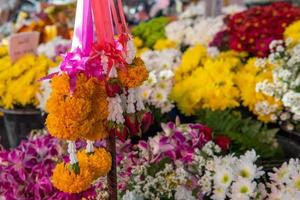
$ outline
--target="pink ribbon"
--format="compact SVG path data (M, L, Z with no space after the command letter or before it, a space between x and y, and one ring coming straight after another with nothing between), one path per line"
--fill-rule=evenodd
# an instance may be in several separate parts
M84 73L88 77L95 77L99 79L103 79L103 69L100 62L94 59L90 59L90 55L94 38L93 27L93 22L91 6L91 0L78 0L77 3L75 22L74 33L72 40L72 46L71 51L63 55L62 56L63 60L60 64L60 72L54 73L47 76L41 80L50 79L55 75L60 74L63 72L67 73L70 79L70 90L71 94L75 91L76 85L77 75L80 73Z

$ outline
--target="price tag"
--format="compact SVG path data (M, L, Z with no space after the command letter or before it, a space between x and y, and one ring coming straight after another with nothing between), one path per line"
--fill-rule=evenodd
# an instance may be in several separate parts
M24 55L29 53L36 54L39 42L39 32L23 32L25 33L21 33L13 34L9 39L9 54L12 62L14 62Z
M225 0L205 0L205 13L206 17L215 17L219 15L221 15L222 11L223 3L224 3L223 1Z

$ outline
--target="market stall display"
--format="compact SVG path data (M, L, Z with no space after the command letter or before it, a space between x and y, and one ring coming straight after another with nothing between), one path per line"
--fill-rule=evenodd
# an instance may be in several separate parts
M0 142L8 138L10 148L0 146L0 199L43 199L160 200L195 200L201 199L224 200L228 199L271 200L299 199L300 191L299 183L300 127L300 69L300 7L290 2L268 2L257 6L256 2L228 1L183 1L123 2L119 0L77 0L77 2L43 4L44 10L28 13L23 9L12 24L13 31L1 35L12 37L1 40L0 53L0 105L6 129L0 130ZM24 42L18 43L10 41L16 36L21 38L39 33L37 40L38 46Z

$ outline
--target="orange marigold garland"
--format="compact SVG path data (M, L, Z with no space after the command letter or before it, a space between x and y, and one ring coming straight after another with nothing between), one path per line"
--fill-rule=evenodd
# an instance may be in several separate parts
M70 91L70 82L67 74L63 73L62 75L56 75L52 80L52 92L50 97L47 102L47 108L49 112L46 122L46 124L50 134L61 139L75 140L79 138L82 138L94 140L106 138L108 134L105 128L107 123L108 109L108 104L106 100L106 94L103 87L97 79L93 78L88 78L83 74L79 74L77 77L77 82L75 90L71 96Z
M88 148L86 151L82 150L77 153L78 160L81 166L85 167L83 168L88 168L93 175L94 179L104 176L110 171L111 167L112 159L110 153L108 152L103 148L98 148L93 151L93 150L90 152L88 152Z
M135 88L141 86L144 81L147 80L148 76L148 72L146 68L142 59L137 57L133 60L133 63L131 64L127 64L125 69L120 69L118 72L118 76L123 86L129 88Z
M61 163L57 164L53 171L53 174L51 179L52 183L55 187L61 191L68 193L79 193L83 191L84 191L90 187L94 179L92 173L90 173L89 169L83 166L79 165L80 169L78 173L71 169L71 165L67 163Z

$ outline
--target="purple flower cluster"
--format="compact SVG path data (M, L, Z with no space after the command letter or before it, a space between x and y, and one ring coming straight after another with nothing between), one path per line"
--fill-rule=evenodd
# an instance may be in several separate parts
M90 197L95 199L96 193L94 187L83 193L77 194L68 194L59 191L53 187L50 179L52 174L52 170L62 157L64 152L61 145L58 140L48 135L42 135L44 136L33 137L29 137L28 141L23 141L17 148L10 150L4 150L0 151L0 197L2 196L7 200L36 200L45 199L49 200L53 199L75 200Z
M212 140L212 130L204 125L198 124L187 124L177 125L172 122L166 124L162 124L163 132L148 140L148 141L141 140L137 145L133 145L128 141L124 143L117 142L117 164L120 169L118 176L119 184L118 182L118 187L121 191L125 191L127 182L129 181L132 175L132 170L134 166L144 165L146 164L159 163L163 159L167 157L171 159L175 163L182 162L180 163L186 164L191 163L194 159L194 154L196 149L200 149L208 142Z

